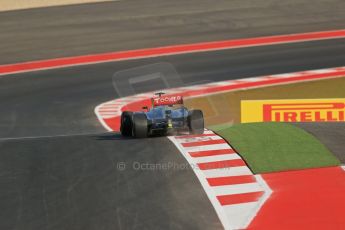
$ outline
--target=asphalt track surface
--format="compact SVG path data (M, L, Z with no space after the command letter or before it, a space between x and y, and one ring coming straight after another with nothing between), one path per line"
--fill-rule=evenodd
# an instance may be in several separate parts
M58 7L51 7L43 9L34 9L0 13L0 47L1 53L0 64L21 62L31 60L124 50L163 46L167 45L263 36L340 29L345 28L345 16L343 12L345 5L344 0L318 0L311 2L307 0L291 0L287 1L275 0L251 0L247 1L237 0L232 1L224 0L215 1L209 0L177 0L171 1L149 0L125 0L121 1Z
M336 123L328 123L323 122L319 123L297 123L293 124L305 130L313 135L319 140L339 159L342 164L345 164L344 144L345 142L345 124L341 122L340 123L334 122Z
M205 193L183 157L167 138L143 140L125 139L113 134L104 134L100 135L86 135L22 140L0 141L1 194L0 199L1 210L0 219L0 229L220 229L221 225ZM116 168L120 161L127 167L122 170ZM158 168L154 169L152 165L163 165L170 169Z
M218 218L196 178L191 170L136 170L132 168L133 162L146 163L172 163L183 166L186 162L171 143L165 137L141 140L123 139L114 133L106 134L93 113L94 107L100 103L118 97L111 84L113 74L117 71L159 62L168 62L175 66L185 84L191 84L286 72L341 66L345 63L345 39L331 40L181 55L57 69L0 77L0 206L3 210L0 214L0 229L214 229L221 228ZM234 38L340 28L344 27L343 14L340 10L342 1L326 2L321 1L312 5L298 1L278 4L278 1L262 1L261 5L239 2L212 4L190 2L182 13L178 9L180 3L158 3L153 0L148 8L144 1L134 5L124 1L116 3L107 3L78 6L48 8L44 11L38 10L26 10L0 14L0 27L3 34L0 38L1 64L37 59L162 45ZM158 83L140 86L148 90L158 89L162 86ZM117 169L118 162L125 162L128 168L122 171ZM280 18L281 14L295 15L288 18ZM84 15L98 15L92 20ZM226 4L238 4L237 8L233 5L226 8Z

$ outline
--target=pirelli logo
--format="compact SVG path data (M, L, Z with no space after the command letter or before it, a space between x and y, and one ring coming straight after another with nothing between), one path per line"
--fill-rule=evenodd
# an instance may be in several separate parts
M241 101L241 123L256 122L336 122L345 122L345 99L308 99L306 100L255 100Z

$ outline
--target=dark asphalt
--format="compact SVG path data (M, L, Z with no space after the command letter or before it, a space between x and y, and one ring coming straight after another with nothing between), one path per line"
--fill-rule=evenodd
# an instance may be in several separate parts
M104 132L93 112L95 106L102 102L118 97L112 86L112 76L118 71L152 63L167 62L175 66L185 85L196 83L215 81L286 72L341 66L345 63L345 39L334 40L241 49L118 62L43 71L0 77L0 186L0 229L216 229L221 227L213 208L192 171L188 170L161 170L151 171L127 169L123 171L116 170L117 163L125 161L129 167L135 161L146 163L169 163L186 164L185 160L172 144L165 137L141 140L124 140L112 134L99 134ZM344 28L343 1L296 1L261 0L257 1L167 1L148 0L134 1L127 1L17 11L0 13L0 64L74 55L151 47L173 44L247 37ZM140 89L155 90L162 86L157 81L139 85ZM55 135L68 135L61 138Z
M98 229L222 229L221 225L213 208L192 170L185 167L189 164L167 138L153 138L145 140L123 139L118 135L110 134L99 135L87 135L17 140L4 141L0 140L0 208L0 229L32 230L43 229ZM122 161L126 166L125 170L121 170L117 168Z
M1 52L0 64L10 63L41 59L123 50L161 46L165 45L250 37L337 29L345 29L345 0L315 0L311 2L307 0L291 0L287 1L275 0L249 0L245 1L211 0L177 0L171 1L149 0L126 0L122 1L58 7L51 7L44 9L34 9L0 13L0 48Z
M345 123L339 122L332 123L328 122L329 123L323 122L325 123L297 123L293 124L305 130L315 136L322 143L339 159L342 164L345 164L345 148L344 150L345 142Z

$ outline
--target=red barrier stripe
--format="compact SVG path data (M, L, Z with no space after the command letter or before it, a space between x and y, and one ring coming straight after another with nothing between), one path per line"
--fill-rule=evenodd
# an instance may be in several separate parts
M174 138L178 139L193 138L198 137L213 136L217 136L216 134L212 133L208 134L204 134L188 135L177 136Z
M345 30L336 30L334 31L326 31L306 33L284 35L260 37L256 38L238 39L221 41L190 44L177 45L153 48L142 49L116 52L89 55L45 60L27 62L14 64L0 65L0 75L7 74L31 71L53 68L58 68L70 66L81 65L105 62L154 57L165 55L170 55L197 52L202 52L216 50L247 47L259 46L297 42L319 40L339 38L345 37Z
M212 162L198 163L198 167L202 170L216 169L219 168L226 168L233 167L246 166L245 162L241 159L237 159L233 160L229 160L219 161Z
M220 149L216 150L200 151L193 152L189 152L189 154L193 157L201 157L212 156L228 154L232 154L237 153L232 149Z
M202 141L190 142L182 143L182 146L187 147L193 147L198 146L209 145L218 144L222 144L227 143L222 139L217 139L219 140L214 140Z
M255 192L238 194L228 195L217 196L217 198L221 205L230 205L243 203L254 202L258 201L260 197L265 193L261 191L259 192Z
M232 185L238 184L253 183L257 181L253 175L244 175L242 176L235 176L221 177L211 178L207 178L207 180L210 186L215 186Z

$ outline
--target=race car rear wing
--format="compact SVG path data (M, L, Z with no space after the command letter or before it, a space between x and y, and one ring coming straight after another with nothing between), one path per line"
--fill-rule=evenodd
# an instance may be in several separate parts
M152 98L152 102L153 106L157 106L172 105L183 104L183 97L179 95L175 96L162 96L154 98Z

